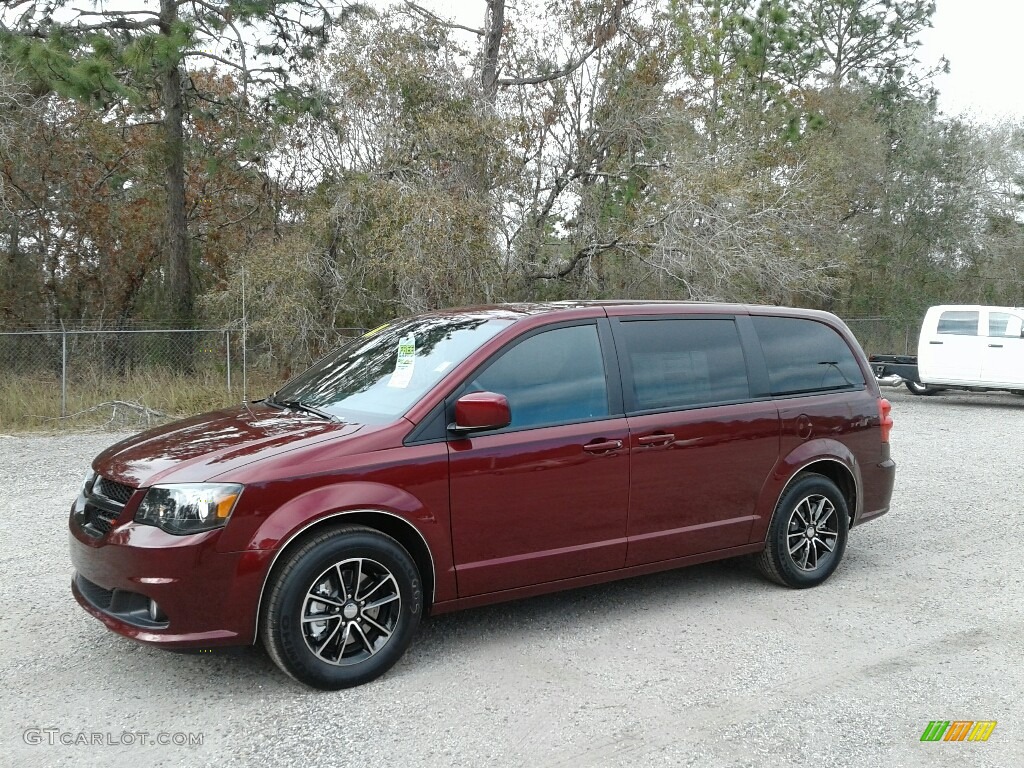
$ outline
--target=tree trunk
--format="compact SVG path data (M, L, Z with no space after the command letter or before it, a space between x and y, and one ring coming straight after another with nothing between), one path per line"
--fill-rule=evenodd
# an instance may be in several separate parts
M165 144L165 183L167 195L166 210L166 238L167 288L171 315L181 327L191 327L193 320L193 288L186 217L184 143L184 114L181 71L178 61L173 61L163 73L161 95ZM178 17L176 0L161 0L160 27L162 34L169 35Z
M485 33L482 70L481 75L481 83L485 99L493 106L496 99L498 74L497 68L503 34L504 20L505 0L487 0L487 10L485 20Z

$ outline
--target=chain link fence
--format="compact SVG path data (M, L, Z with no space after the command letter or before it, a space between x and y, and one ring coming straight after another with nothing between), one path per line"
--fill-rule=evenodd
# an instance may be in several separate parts
M877 316L875 317L853 317L844 319L846 323L858 340L867 355L887 354L916 355L920 325L920 321L912 321L902 318Z
M0 332L0 429L100 425L123 429L143 426L264 396L331 349L365 330L360 328L318 329L315 335L319 342L280 355L265 341L248 339L238 326L218 329L37 329Z

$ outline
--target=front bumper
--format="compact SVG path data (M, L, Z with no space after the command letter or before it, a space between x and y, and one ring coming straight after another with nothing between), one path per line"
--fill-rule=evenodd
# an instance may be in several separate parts
M264 577L272 555L271 551L219 552L215 550L220 531L178 537L151 526L118 520L102 538L85 532L76 520L76 511L85 501L80 497L72 511L70 523L70 556L76 572L72 584L72 593L83 608L114 632L141 642L175 648L195 648L250 644L255 641L257 610ZM147 609L150 599L156 602L160 610L157 621L150 618Z

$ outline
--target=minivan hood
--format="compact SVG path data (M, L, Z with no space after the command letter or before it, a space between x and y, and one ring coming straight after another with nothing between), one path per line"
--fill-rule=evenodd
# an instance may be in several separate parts
M149 430L122 441L106 449L93 461L93 468L105 477L135 487L147 487L160 482L200 482L246 464L326 440L351 436L361 431L375 431L359 424L339 423L301 412L273 408L260 402L247 406L231 408L200 415Z

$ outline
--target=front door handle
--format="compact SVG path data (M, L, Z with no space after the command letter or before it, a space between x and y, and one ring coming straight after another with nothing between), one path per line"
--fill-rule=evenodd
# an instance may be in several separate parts
M642 447L666 445L675 441L675 434L657 433L637 438L637 444Z
M1004 346L1001 344L988 344L988 347L993 348L1001 348Z
M941 341L929 341L929 344L934 345L941 345L944 343Z
M622 440L599 440L587 444L583 446L583 450L592 453L606 453L617 450L622 448L623 444Z

